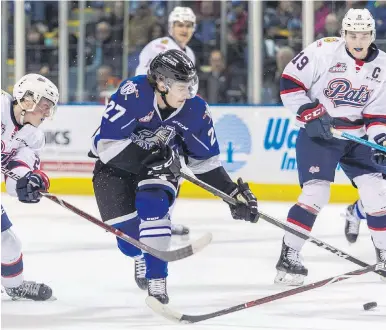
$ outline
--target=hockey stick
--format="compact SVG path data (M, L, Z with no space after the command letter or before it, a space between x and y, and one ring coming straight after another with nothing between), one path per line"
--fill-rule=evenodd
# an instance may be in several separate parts
M207 246L212 241L212 234L210 233L205 234L205 235L187 246L178 249L166 251L161 251L153 248L127 235L121 231L107 224L60 198L55 195L45 192L40 192L42 196L43 196L87 220L93 223L138 248L164 261L169 262L180 260L188 257L198 252ZM20 176L2 166L2 173L7 176L15 180L20 179Z
M377 149L381 151L386 152L386 142L383 143L383 146L375 143L355 136L345 132L342 132L334 128L331 128L331 131L334 135L346 138L347 139L372 148Z
M340 275L302 286L286 291L247 302L224 309L207 314L195 315L191 315L183 314L173 310L169 307L160 303L156 298L149 296L146 299L147 305L156 313L172 321L183 323L195 323L210 319L235 312L274 301L292 296L304 292L308 291L327 285L345 280L355 276L359 276L373 271L386 270L386 262L381 262L376 264Z
M297 230L293 227L264 213L259 211L260 218L282 229L316 245L342 258L352 262L362 267L368 267L368 264L360 260L355 257L348 254L339 249L332 246L323 241L304 233ZM217 189L189 174L181 170L181 177L195 184L217 196L221 198L225 201L233 205L236 205L236 200L225 193ZM386 278L386 272L381 270L377 270L376 273Z

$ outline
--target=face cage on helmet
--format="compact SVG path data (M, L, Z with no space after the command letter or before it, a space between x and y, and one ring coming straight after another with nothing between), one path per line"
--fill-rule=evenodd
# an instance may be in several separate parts
M371 34L371 38L370 43L369 45L375 41L375 36L376 32L375 28L374 30L364 31L358 31L343 29L342 27L341 32L341 38L345 39L347 32L355 32L353 33L360 32L370 32Z
M49 109L49 116L45 118L52 119L57 109L57 105L51 100L43 96L39 95L38 94L37 98L34 97L34 93L30 91L27 91L24 96L20 99L17 99L17 103L19 104L21 108L27 112L34 112L37 107L42 110L44 110L39 107L39 103L42 101L49 102L51 105ZM21 103L20 101L24 99L32 101L34 103L33 107L29 109L25 109Z
M184 81L176 80L171 78L167 78L163 76L158 76L157 81L162 82L165 86L167 88L167 92L172 94L177 97L181 97L188 99L194 98L196 96L198 89L198 79L197 75L194 75L188 82ZM184 95L180 95L185 92L174 91L173 85L175 88L175 84L179 84L181 86L186 86L186 91L185 89L186 94Z

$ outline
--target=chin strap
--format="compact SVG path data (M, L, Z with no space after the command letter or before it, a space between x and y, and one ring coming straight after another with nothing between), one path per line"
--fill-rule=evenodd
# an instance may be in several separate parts
M23 109L20 115L20 125L23 126L24 124L24 122L26 110Z
M173 107L167 102L166 98L166 94L167 96L168 92L166 92L159 90L158 86L156 85L155 87L156 91L160 93L161 97L167 108L172 109L177 109Z

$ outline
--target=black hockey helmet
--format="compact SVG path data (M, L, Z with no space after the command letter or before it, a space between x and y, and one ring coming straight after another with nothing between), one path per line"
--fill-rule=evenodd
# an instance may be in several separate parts
M189 98L193 98L196 94L198 89L198 81L197 72L194 64L190 58L183 52L175 49L171 49L160 53L151 61L147 76L149 81L155 88L158 82L163 82L169 90L174 83L186 83L189 91Z

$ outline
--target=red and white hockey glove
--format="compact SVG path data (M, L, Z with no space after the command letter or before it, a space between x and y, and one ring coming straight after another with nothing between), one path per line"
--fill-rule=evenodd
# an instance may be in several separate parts
M305 124L305 129L309 137L314 138L321 138L327 140L332 138L331 128L333 124L333 119L328 113L325 107L321 104L317 98L313 103L307 103L300 107L297 113L297 118Z

